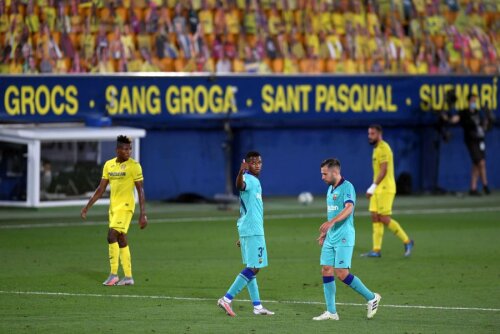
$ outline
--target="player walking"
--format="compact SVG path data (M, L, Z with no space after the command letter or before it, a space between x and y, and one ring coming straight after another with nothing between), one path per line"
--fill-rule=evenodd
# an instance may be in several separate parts
M140 210L139 225L141 229L145 228L147 224L147 219L145 209L145 196L143 186L143 177L141 165L130 157L132 148L130 139L125 136L117 136L116 157L107 161L104 166L102 178L98 187L86 206L81 211L81 217L86 220L87 212L92 206L102 195L106 189L107 185L110 184L111 190L110 196L108 242L109 246L110 275L102 284L107 286L118 285L133 285L134 281L132 277L131 260L130 250L127 241L127 234L130 223L133 216L135 207L134 186L137 190L139 197ZM124 278L119 281L118 272L119 259L124 273Z
M371 319L376 313L381 299L380 295L369 290L359 278L350 273L352 255L355 242L354 215L354 210L356 202L356 195L353 185L342 177L340 172L341 168L340 161L336 159L327 159L321 163L322 180L329 185L327 193L327 213L328 221L321 225L318 241L322 248L320 262L322 266L323 286L327 310L319 316L312 320L339 320L335 304L336 287L334 275L366 299L367 303L367 318Z
M385 224L404 244L405 256L410 256L414 243L408 236L398 222L391 218L392 212L392 207L396 192L396 188L394 174L393 154L389 144L382 139L382 127L379 125L371 125L368 130L368 139L370 144L374 146L372 158L372 162L374 174L373 179L373 184L367 189L366 194L370 201L369 208L371 215L373 231L373 249L369 252L361 255L369 257L381 257L381 250Z

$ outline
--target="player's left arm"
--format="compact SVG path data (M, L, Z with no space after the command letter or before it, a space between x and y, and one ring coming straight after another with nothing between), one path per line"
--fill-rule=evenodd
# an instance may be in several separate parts
M145 194L143 184L143 180L139 180L141 181L135 181L135 187L136 187L139 198L140 214L139 221L139 225L141 229L144 229L147 225L147 219L145 205Z
M321 233L326 235L326 234L330 228L334 226L335 223L343 221L349 217L353 212L354 208L354 203L351 201L347 201L349 202L346 202L342 211L332 219L328 221L321 225L320 230Z

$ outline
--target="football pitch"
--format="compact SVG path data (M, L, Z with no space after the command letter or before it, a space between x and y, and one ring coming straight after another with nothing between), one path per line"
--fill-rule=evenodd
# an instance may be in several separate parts
M264 306L277 313L273 316L254 316L247 291L243 291L234 302L235 318L228 317L215 305L242 269L240 252L235 243L237 239L236 225L237 209L222 211L209 204L189 204L148 203L149 227L139 231L135 217L129 233L136 286L106 287L101 285L109 272L107 240L107 206L95 206L89 213L88 221L84 223L79 219L79 208L25 209L0 209L0 333L333 333L500 333L500 193L479 198L446 196L440 197L396 197L394 216L416 242L411 258L404 258L402 243L386 228L381 259L369 259L359 257L371 247L371 229L366 200L360 198L356 210L356 245L351 270L372 290L382 295L381 307L373 320L366 320L366 305L360 296L337 280L337 299L340 321L315 322L310 319L325 310L319 261L320 248L315 241L326 211L323 197L317 198L312 205L306 207L289 198L265 198L265 225L269 264L257 277Z

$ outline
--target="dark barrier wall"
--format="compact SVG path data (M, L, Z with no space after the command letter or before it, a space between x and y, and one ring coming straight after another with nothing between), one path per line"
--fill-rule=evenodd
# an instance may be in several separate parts
M394 150L396 175L406 172L412 176L414 191L431 190L438 186L448 190L467 190L469 183L470 160L464 145L461 128L451 127L452 139L447 143L441 142L435 128L437 117L435 111L450 109L445 102L446 91L455 90L458 98L455 109L466 107L467 94L479 94L481 106L492 109L499 118L498 103L500 97L497 78L484 76L421 76L417 77L367 76L228 76L218 77L196 76L18 76L0 77L0 122L19 122L85 121L98 125L101 117L110 117L113 123L147 128L149 132L140 147L149 199L162 199L189 192L210 196L225 190L225 161L222 147L227 138L223 123L231 125L234 149L232 161L234 174L246 150L256 149L262 152L265 164L262 179L265 193L271 195L288 195L306 191L321 193L326 189L319 176L319 162L326 157L335 156L341 159L345 176L351 180L359 191L364 191L371 181L371 149L366 139L366 126L371 123L381 123L385 129L385 138ZM487 160L491 187L500 188L500 148L500 130L497 125L487 136Z

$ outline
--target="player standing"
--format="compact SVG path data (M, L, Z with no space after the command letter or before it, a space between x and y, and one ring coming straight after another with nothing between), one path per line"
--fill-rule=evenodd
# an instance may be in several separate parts
M369 208L371 215L373 231L373 249L369 252L361 255L369 257L381 257L381 251L385 224L404 244L405 256L409 256L415 243L408 236L398 222L391 218L392 212L392 207L396 192L394 173L393 153L388 143L383 140L382 135L383 131L381 125L370 125L368 131L368 139L370 144L374 146L372 157L372 162L374 174L372 185L367 189L366 194L370 201Z
M271 315L275 314L262 306L260 299L256 276L260 269L268 265L266 244L264 235L262 190L260 182L258 178L262 168L262 160L261 155L257 152L252 151L247 153L246 157L241 164L240 170L236 179L236 186L240 193L240 217L237 223L239 238L237 244L241 249L243 263L246 267L239 273L234 282L224 296L218 300L218 306L222 308L228 316L236 316L231 306L233 298L246 286L254 307L253 313L257 315Z
M127 241L127 234L130 223L133 216L135 207L134 186L137 190L139 197L140 210L139 225L141 229L145 228L147 224L147 219L145 209L145 196L143 186L143 177L141 165L130 157L132 148L130 139L125 136L117 136L116 157L107 161L104 166L102 178L98 187L86 206L81 211L81 217L86 220L87 212L92 206L102 195L106 189L107 185L110 184L109 228L107 237L109 246L110 275L102 284L107 286L118 285L133 285L134 281L132 277L130 250ZM119 281L118 272L119 259L124 273L124 278Z
M376 313L381 299L380 295L369 290L359 278L350 273L352 255L355 242L354 215L354 210L356 202L356 195L353 185L342 177L340 172L341 168L340 161L336 159L327 159L321 163L322 180L328 185L327 196L326 200L328 221L321 225L318 241L322 248L320 262L322 266L323 286L327 310L319 316L312 320L339 320L335 305L336 286L334 278L334 274L344 283L364 297L367 302L367 318L371 319Z

